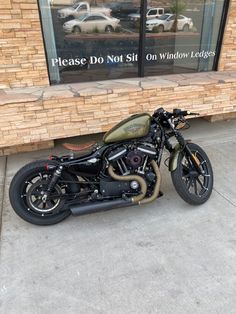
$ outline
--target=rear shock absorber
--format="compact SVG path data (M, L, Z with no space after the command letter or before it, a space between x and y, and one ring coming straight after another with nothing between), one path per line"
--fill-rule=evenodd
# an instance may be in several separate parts
M49 183L47 190L47 195L51 193L57 183L57 182L61 175L63 168L62 166L59 166L54 172L50 182Z

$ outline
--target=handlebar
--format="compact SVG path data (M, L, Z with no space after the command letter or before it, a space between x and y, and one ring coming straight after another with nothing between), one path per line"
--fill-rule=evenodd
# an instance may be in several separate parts
M154 113L154 117L163 117L167 119L174 117L183 117L189 115L199 115L199 113L196 113L185 110L177 109L173 109L173 112L170 112L166 111L161 107L162 108L158 108Z
M185 110L183 111L180 109L173 109L173 115L176 117L191 115L199 115L199 113L196 113Z

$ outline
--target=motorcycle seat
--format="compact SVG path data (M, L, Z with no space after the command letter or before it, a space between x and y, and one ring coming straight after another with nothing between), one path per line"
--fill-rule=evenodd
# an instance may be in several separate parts
M92 141L84 144L76 145L77 144L63 143L62 146L66 149L71 151L82 152L80 151L85 151L91 149L96 142L94 141Z

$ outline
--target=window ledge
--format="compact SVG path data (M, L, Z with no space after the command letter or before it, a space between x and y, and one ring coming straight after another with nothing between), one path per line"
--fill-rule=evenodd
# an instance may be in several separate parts
M185 86L231 83L236 82L236 72L201 72L203 73L178 74L140 78L120 79L106 81L102 81L83 83L77 83L57 85L45 87L32 87L22 88L6 89L0 90L0 105L4 105L12 103L23 103L39 101L40 100L63 99L75 97L86 97L102 95L136 92L150 89L177 88Z

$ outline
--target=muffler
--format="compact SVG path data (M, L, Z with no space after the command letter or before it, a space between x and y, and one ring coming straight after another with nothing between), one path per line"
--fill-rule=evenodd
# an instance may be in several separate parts
M114 180L127 181L135 180L139 182L141 189L140 194L131 198L121 199L122 198L106 201L102 201L90 202L83 204L71 205L70 209L73 215L83 215L98 212L105 211L117 208L125 207L139 204L139 205L148 203L152 201L158 197L160 190L161 176L159 168L156 162L152 159L151 165L157 177L157 178L153 193L150 197L145 197L147 190L147 185L144 179L137 175L120 176L115 173L111 165L109 166L108 171L110 175Z
M105 211L113 209L118 208L135 205L135 203L133 203L131 198L129 199L118 199L106 201L101 201L91 202L83 204L71 205L70 209L73 215L83 215L98 212Z

